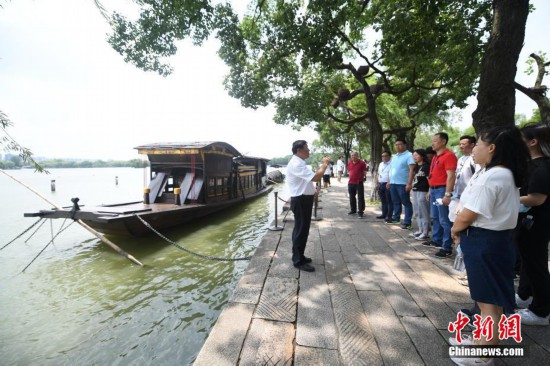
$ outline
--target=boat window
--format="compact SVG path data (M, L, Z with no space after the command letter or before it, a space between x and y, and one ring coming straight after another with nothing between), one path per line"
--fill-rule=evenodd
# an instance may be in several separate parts
M215 178L209 178L208 181L208 196L215 196L216 190L215 182Z
M172 176L171 175L168 179L168 182L167 187L166 187L168 192L173 192L174 186L174 180Z
M208 181L208 194L210 197L215 196L220 196L229 193L229 187L230 181L228 177L216 177L214 178L209 178Z

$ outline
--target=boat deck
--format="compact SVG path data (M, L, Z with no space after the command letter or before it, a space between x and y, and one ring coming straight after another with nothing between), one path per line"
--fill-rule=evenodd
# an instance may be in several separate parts
M299 272L291 264L291 235L293 227L292 212L286 222L278 221L283 231L268 231L197 357L195 365L382 365L453 365L448 356L448 323L456 320L457 310L472 305L468 289L457 281L457 272L452 269L453 258L441 259L434 257L434 251L409 237L410 231L376 220L379 210L368 206L365 220L348 216L347 179L339 183L334 179L328 193L322 194L319 213L321 221L312 222L306 255L313 258L315 273ZM522 326L523 345L529 354L525 358L497 359L497 365L546 365L550 356L550 326ZM515 341L509 338L503 344L514 345ZM368 183L366 193L371 190Z
M180 210L183 208L189 208L204 207L204 204L191 203L180 206L170 203L165 203L145 204L142 202L134 202L132 203L102 206L81 206L82 211L94 212L106 214L106 216L132 215L135 213L141 213L146 212L157 213L169 211Z

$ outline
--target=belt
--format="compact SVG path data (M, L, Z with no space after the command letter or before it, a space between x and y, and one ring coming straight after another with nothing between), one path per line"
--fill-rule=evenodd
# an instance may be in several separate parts
M445 185L439 185L435 186L430 186L431 189L443 188L447 186Z

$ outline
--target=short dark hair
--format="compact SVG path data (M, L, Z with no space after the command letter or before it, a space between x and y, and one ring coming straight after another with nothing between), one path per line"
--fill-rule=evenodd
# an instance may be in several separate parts
M528 162L530 158L529 150L523 140L519 129L515 127L501 127L499 126L478 132L478 138L487 143L495 145L495 151L490 163L486 165L487 170L495 166L500 165L507 167L513 174L516 187L521 187L526 179L528 171Z
M396 143L400 141L405 145L407 145L407 143L405 139L406 138L402 138L400 137L395 140Z
M415 149L414 152L421 156L424 162L427 162L428 158L427 159L427 154L425 149L421 149L421 148L419 149Z
M449 140L449 137L447 133L445 132L439 132L434 135L438 135L441 139L445 140L445 144L447 144Z
M426 154L435 154L435 152L431 146L427 147L425 150Z
M459 138L459 141L464 139L468 139L469 143L474 144L475 144L477 140L476 137L469 135L464 135Z
M384 154L388 154L390 156L393 154L388 150L386 150L382 152L382 156Z
M295 154L296 154L298 149L303 148L306 144L307 146L307 141L303 140L295 140L292 146L292 153Z

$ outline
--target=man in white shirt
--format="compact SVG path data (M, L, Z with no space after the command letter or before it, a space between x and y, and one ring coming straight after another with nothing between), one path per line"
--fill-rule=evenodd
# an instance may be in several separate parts
M314 196L316 189L312 182L320 182L330 161L330 157L323 157L321 166L315 173L307 166L305 161L309 156L309 149L306 140L298 140L293 143L292 150L293 156L287 165L286 176L286 181L291 197L290 207L294 215L295 221L294 228L292 234L293 251L292 260L295 267L308 272L312 272L316 270L310 263L312 262L311 258L307 258L304 254L310 228Z
M449 218L452 224L454 222L456 215L456 209L462 193L466 187L469 181L479 166L476 166L471 155L473 149L476 143L476 137L465 135L459 138L459 147L463 155L463 156L459 158L457 164L455 184L452 194L451 201L449 205Z
M341 182L341 178L344 173L345 165L345 164L343 161L341 155L338 160L336 165L337 167L337 178L338 182Z
M382 215L375 217L378 219L391 220L393 215L393 203L391 199L390 190L386 187L389 180L389 175L391 164L391 152L386 150L381 154L382 160L378 167L378 171L375 177L375 186L377 187L378 193L381 203Z

